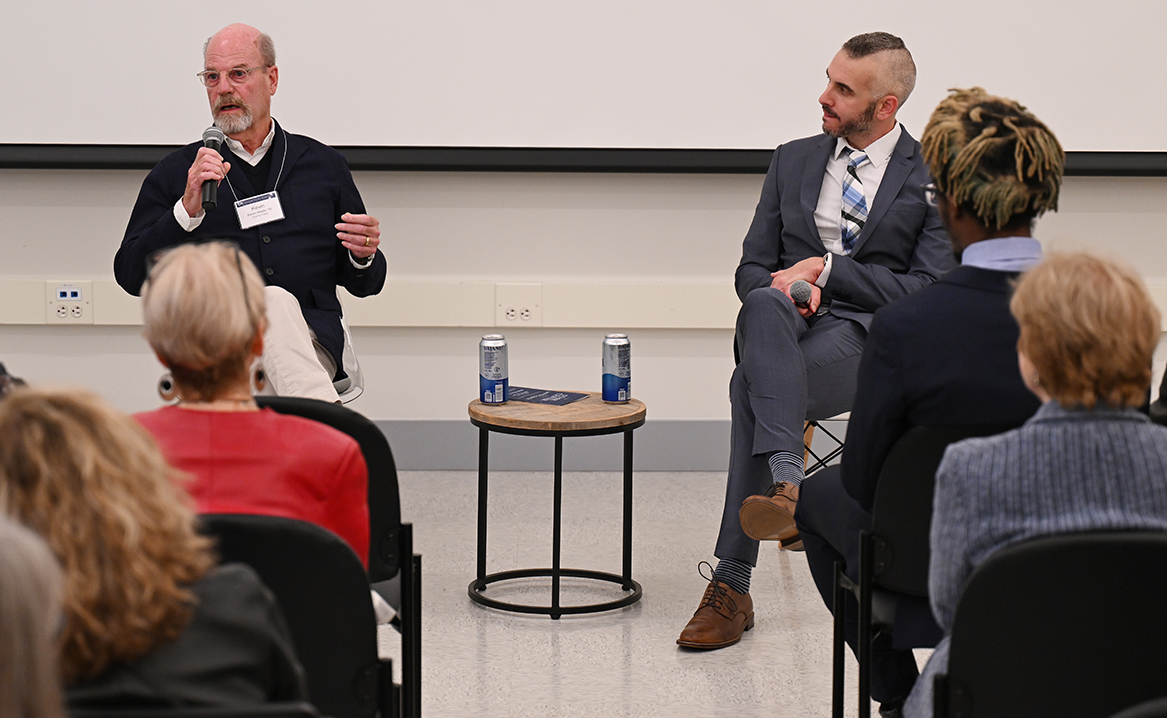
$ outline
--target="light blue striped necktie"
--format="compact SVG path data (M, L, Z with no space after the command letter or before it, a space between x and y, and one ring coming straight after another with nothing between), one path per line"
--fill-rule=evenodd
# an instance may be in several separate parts
M862 183L856 171L857 167L868 161L867 154L844 147L844 153L850 155L842 186L841 237L845 253L850 254L862 230L868 215L868 210Z

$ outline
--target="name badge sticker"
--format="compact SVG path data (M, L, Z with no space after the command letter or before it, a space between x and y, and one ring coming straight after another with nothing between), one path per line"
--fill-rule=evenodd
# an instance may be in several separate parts
M236 201L234 206L242 229L247 229L264 224L284 219L284 215L277 190Z

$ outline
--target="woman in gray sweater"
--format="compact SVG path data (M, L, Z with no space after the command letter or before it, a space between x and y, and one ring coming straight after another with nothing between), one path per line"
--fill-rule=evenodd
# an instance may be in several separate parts
M1054 255L1021 278L1010 306L1020 326L1019 366L1026 385L1045 403L1022 428L993 437L966 440L949 447L938 470L931 538L930 595L934 616L947 635L950 631L958 601L973 570L994 552L1007 545L1042 535L1109 529L1167 530L1167 429L1153 424L1136 409L1144 403L1151 381L1152 355L1160 335L1160 317L1143 283L1130 268L1083 253ZM932 716L932 677L947 670L948 635L936 649L904 708L905 717Z

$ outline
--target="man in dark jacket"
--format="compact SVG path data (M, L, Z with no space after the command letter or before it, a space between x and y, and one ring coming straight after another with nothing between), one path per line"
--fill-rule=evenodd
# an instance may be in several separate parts
M198 74L206 88L215 124L227 137L219 151L194 143L167 156L147 175L132 213L123 242L115 258L115 276L122 287L136 296L147 276L150 256L170 246L200 239L235 240L265 278L267 311L263 365L276 393L337 401L333 380L344 379L342 311L336 292L340 285L357 297L379 293L387 275L386 257L377 250L380 240L379 222L367 214L344 158L336 151L310 138L288 133L271 116L270 105L279 81L272 38L247 25L230 25L209 38L204 50L205 69ZM217 205L204 210L203 185L209 182L219 183Z

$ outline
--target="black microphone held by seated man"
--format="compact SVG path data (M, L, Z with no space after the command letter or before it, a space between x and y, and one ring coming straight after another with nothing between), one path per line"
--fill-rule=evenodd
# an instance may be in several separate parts
M226 139L225 135L218 127L212 126L203 132L202 139L204 146L219 152L222 145ZM217 203L217 193L218 181L208 181L203 183L202 188L202 207L205 212L215 208Z
M804 280L797 280L790 285L790 296L796 306L803 309L809 309L809 301L812 296L812 289L810 284Z

